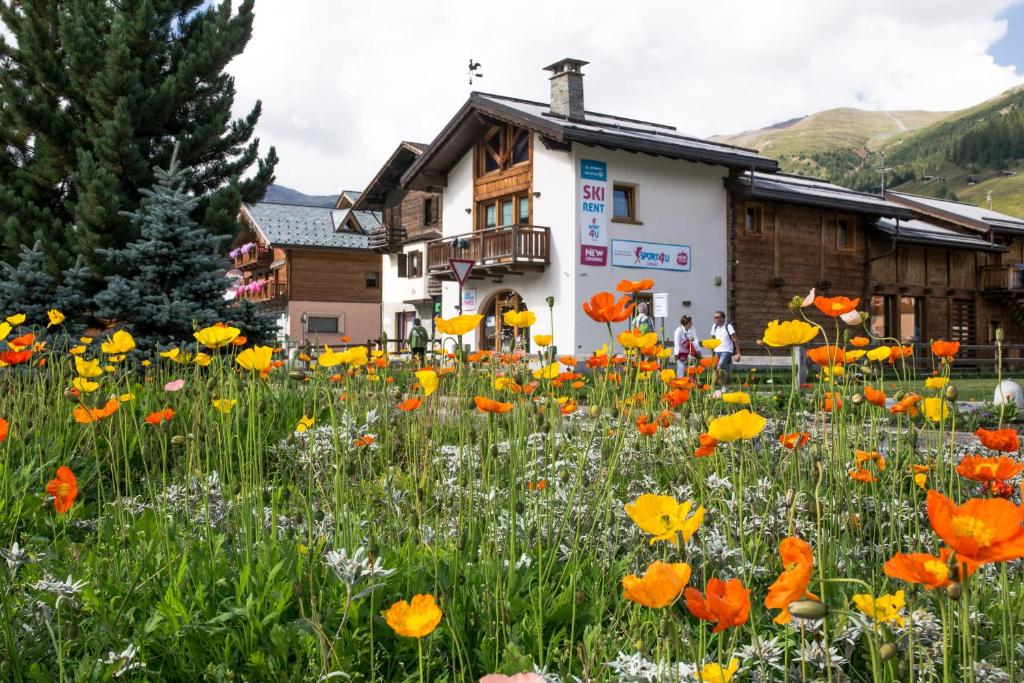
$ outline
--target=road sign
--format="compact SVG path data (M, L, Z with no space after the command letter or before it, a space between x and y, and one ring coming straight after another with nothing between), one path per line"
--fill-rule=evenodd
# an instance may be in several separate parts
M454 275L460 286L464 285L468 278L476 262L471 259L449 259L449 263Z

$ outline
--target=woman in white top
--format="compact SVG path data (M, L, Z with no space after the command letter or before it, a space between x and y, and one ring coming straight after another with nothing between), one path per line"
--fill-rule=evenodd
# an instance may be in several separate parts
M677 375L684 376L691 359L699 359L701 355L700 346L692 326L692 320L690 316L685 315L680 318L680 324L674 332L674 354L677 360Z

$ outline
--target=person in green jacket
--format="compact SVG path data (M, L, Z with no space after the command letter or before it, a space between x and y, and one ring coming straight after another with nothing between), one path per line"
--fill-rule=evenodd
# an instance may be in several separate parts
M425 365L425 354L429 339L429 335L422 323L420 318L415 318L411 329L409 333L408 342L413 358L419 358L419 365Z

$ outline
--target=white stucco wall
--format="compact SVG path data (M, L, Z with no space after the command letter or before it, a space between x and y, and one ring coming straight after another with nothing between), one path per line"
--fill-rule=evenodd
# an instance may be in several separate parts
M382 282L381 329L392 339L396 338L395 315L401 312L415 312L421 317L428 332L432 330L432 321L430 315L432 305L428 302L415 305L406 303L408 301L420 301L429 299L427 292L426 259L426 240L403 244L403 253L408 254L418 251L422 254L423 276L415 278L398 277L398 254L385 254L382 258Z

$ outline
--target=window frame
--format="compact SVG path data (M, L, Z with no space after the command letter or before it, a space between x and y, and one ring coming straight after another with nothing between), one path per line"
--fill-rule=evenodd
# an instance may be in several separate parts
M364 271L364 280L366 289L380 289L381 281L380 271ZM373 283L371 283L371 276L373 279Z
M308 335L315 335L338 334L343 333L343 324L340 316L335 315L317 314L306 313L306 318L305 333ZM328 329L324 330L318 329L312 329L311 324L313 320L323 321L334 320L334 329Z
M760 236L764 234L764 205L757 202L745 202L743 214L743 235ZM749 217L752 210L754 212L755 218L753 228L750 224Z
M415 251L406 252L405 255L407 259L407 278L419 278L423 276L423 251L419 250L413 250Z
M403 252L397 254L397 277L402 278L408 278L409 267L408 260L408 255Z
M837 214L835 221L835 241L836 251L841 252L855 252L857 248L856 243L856 220L854 216L847 214ZM848 227L848 243L844 246L840 241L840 224L844 222Z
M532 225L532 193L527 190L521 190L513 193L501 195L478 201L476 205L476 219L475 230L497 229L514 225ZM513 222L506 225L501 224L501 209L504 202L512 202ZM487 217L487 211L488 207L494 207L495 217L495 225L491 226L486 225ZM521 218L520 211L522 198L527 200L527 210L528 214L524 222Z
M610 218L611 222L624 224L639 225L643 225L643 222L638 219L638 184L622 181L614 181L612 184L612 214ZM615 199L616 191L624 190L627 194L627 199L630 210L630 215L624 216L615 215L616 204Z
M476 177L481 178L500 173L532 162L533 153L532 132L527 129L503 123L495 123L481 137L477 145L476 160ZM517 162L513 161L513 157L515 142L521 133L526 135L526 159ZM497 155L492 151L490 143L497 135L498 139ZM487 159L493 159L496 164L496 168L487 170L486 165Z
M422 206L422 225L426 226L434 224L436 221L433 220L434 212L434 205L435 199L433 196L423 197Z

